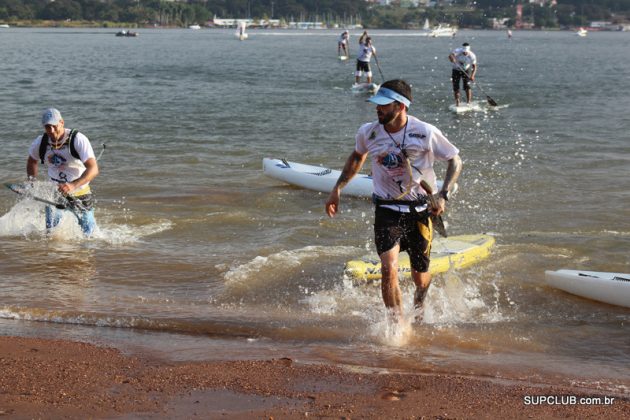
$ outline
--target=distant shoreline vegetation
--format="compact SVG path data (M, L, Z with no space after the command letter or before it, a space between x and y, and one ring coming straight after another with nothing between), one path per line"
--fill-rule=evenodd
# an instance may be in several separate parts
M244 1L204 0L171 1L159 0L0 0L0 23L18 27L120 27L137 28L141 27L186 28L192 25L214 27L214 19L249 19L254 27L265 27L260 22L278 22L274 27L289 27L291 22L311 22L322 28L411 29L421 29L424 22L431 22L432 27L441 24L470 29L566 29L590 26L594 23L607 23L602 29L627 28L630 21L630 0L538 0L534 2L507 0L445 0L434 2L401 0L398 5L381 6L364 0L251 0ZM424 4L433 3L433 8Z

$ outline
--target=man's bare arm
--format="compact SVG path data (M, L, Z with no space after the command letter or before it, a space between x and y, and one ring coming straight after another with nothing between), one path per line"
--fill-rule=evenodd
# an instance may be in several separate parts
M453 186L457 181L461 173L462 169L462 162L460 157L457 155L448 161L448 165L445 176L443 182L442 191L447 192L451 190Z
M326 202L325 206L325 210L329 217L333 217L337 213L341 191L360 170L366 159L368 153L360 154L355 150L348 158L341 173Z

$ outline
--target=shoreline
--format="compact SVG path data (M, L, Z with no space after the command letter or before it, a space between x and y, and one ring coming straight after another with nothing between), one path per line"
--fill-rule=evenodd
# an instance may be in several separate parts
M226 418L303 418L308 417L357 418L533 418L566 417L630 418L630 397L588 393L581 388L522 383L440 374L376 372L323 364L303 364L291 359L289 354L272 360L192 362L173 362L150 358L138 354L126 355L113 348L73 341L0 336L0 362L3 372L0 376L0 416L15 418L63 417L68 418L100 418L140 414L142 418L181 418L222 416Z
M191 29L187 26L165 25L146 25L130 22L96 21L54 21L50 20L34 21L0 21L0 24L7 24L12 28L48 28L52 29L56 28L65 29L117 29L121 28L138 29ZM486 28L458 27L457 30L479 31L501 33L509 29L516 33L521 32L574 32L583 27L575 26L577 27L555 28L500 28L496 29ZM299 32L303 32L303 29L284 27L248 27L248 31L271 30L277 30ZM383 31L392 30L396 31L419 32L427 32L421 28L372 28L368 30ZM199 30L234 30L237 26L207 26L203 25ZM585 26L584 28L591 32L625 32L622 30L616 29L608 29L596 28ZM313 28L310 30L321 31L336 31L341 28L325 28L317 29Z

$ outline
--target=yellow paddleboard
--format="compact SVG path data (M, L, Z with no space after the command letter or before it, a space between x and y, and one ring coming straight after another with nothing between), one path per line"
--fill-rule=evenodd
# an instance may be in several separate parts
M487 257L495 241L494 237L482 234L475 235L464 235L433 239L430 268L429 270L432 274L436 274L445 272L452 268L463 268L471 265ZM345 273L354 280L362 280L366 281L379 280L381 275L380 270L381 266L379 258L376 256L347 262L345 268ZM399 274L410 278L411 271L408 254L404 251L399 258Z

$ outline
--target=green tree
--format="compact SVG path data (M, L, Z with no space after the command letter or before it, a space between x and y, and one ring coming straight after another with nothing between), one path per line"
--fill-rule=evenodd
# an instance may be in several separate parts
M47 20L65 20L69 19L74 20L78 20L82 19L82 12L81 5L77 2L73 0L58 0L49 3L41 12L40 18Z

